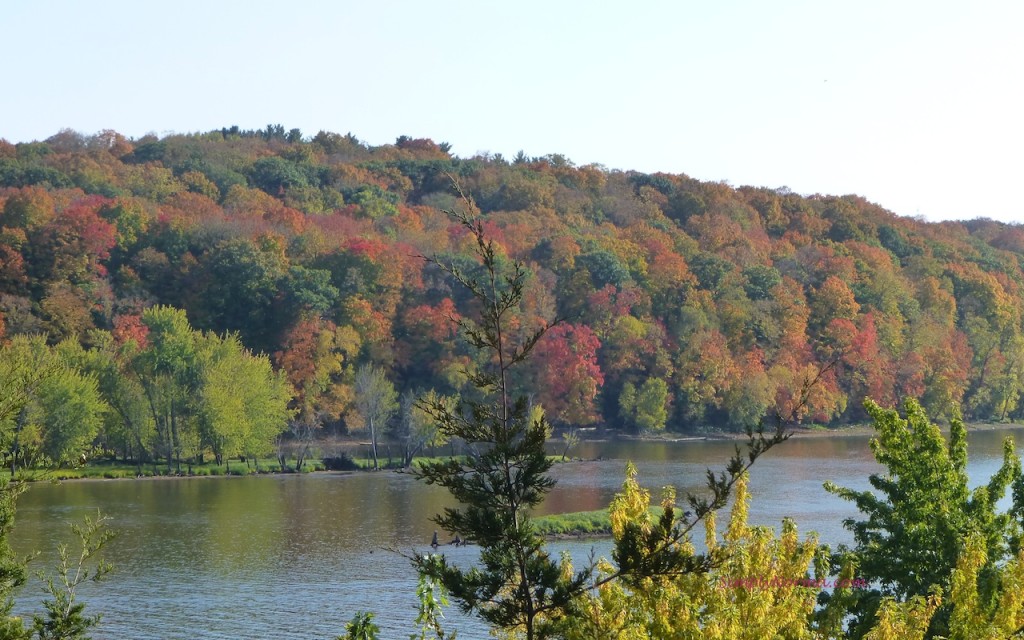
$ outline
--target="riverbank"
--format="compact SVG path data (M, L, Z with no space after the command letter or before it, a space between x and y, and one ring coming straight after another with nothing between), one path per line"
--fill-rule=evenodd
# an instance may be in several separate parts
M210 463L175 466L169 468L166 462L138 464L130 462L103 460L88 461L85 465L69 468L36 469L18 470L16 479L28 482L57 481L88 481L233 477L268 475L303 475L317 473L330 473L338 475L369 472L407 473L411 470L396 460L380 459L375 469L372 459L348 456L326 456L305 459L301 471L289 467L283 468L277 458L235 460L220 464ZM418 456L413 459L412 465L452 459L447 456ZM572 462L584 462L577 458L548 455L553 463ZM0 482L8 482L11 477L10 470L0 470Z
M614 442L618 441L633 442L654 442L677 443L722 440L747 440L748 436L743 432L728 432L720 431L694 435L687 435L669 432L638 434L611 434L604 437L580 438L584 442ZM874 428L869 424L851 425L833 428L816 426L799 426L791 429L793 436L822 438L843 437L860 437L874 435ZM769 435L774 431L766 429L765 436ZM1009 425L996 425L1004 427Z
M875 428L869 423L835 427L813 426L798 426L791 429L792 437L811 438L871 437L875 435ZM676 434L640 434L633 436L622 436L624 440L678 442L698 440L746 440L748 436L744 433L724 432L715 432L700 436L688 436L680 437ZM1024 429L1024 424L1010 423L967 423L966 427L969 432L980 431L978 432L1012 429ZM940 424L940 431L949 434L949 424ZM766 435L772 433L766 429Z
M90 461L83 466L61 469L19 470L18 478L28 481L101 480L122 479L220 477L327 472L362 472L374 470L372 458L366 455L370 444L347 438L329 438L317 443L318 457L307 458L301 471L281 467L278 458L236 459L218 465L213 462L168 467L167 462L138 464L130 462L103 460ZM672 445L720 441L746 441L746 434L719 432L696 435L669 433L639 434L603 433L587 429L581 435L580 444L627 442L662 443ZM867 438L876 434L870 423L833 428L820 427L798 427L792 430L793 439L810 439L858 437ZM560 452L565 443L557 436L549 442L550 458L554 462L586 463L589 459L578 457L578 446L569 448L564 458ZM1009 430L1024 430L1024 425L997 423L967 423L968 432L985 432ZM385 454L378 459L380 471L405 472L401 458ZM435 455L441 451L435 451L433 456L416 456L413 464L451 459L451 455ZM10 471L0 471L0 482L10 479ZM943 431L948 433L948 425L940 425Z
M550 540L569 540L591 538L607 538L612 536L612 528L609 510L605 509L541 516L533 519L533 524L541 535ZM649 509L652 518L659 518L664 510L659 506L654 506Z
M794 437L844 437L851 436L860 437L875 436L875 429L870 423L833 428L798 427L793 430ZM1008 423L966 423L966 427L969 432L975 432L996 431L1010 429L1024 429L1024 424ZM940 430L948 435L949 429L949 424L939 424Z
M46 481L110 480L160 478L226 477L269 474L296 473L295 471L283 470L278 462L272 459L259 460L258 466L252 459L248 463L237 460L223 464L208 463L188 465L182 464L180 470L176 467L169 468L166 463L147 463L139 465L134 463L102 460L88 462L84 465L70 468L40 469L18 470L16 476L18 480L31 482ZM326 470L324 464L318 460L307 461L302 473ZM9 481L11 477L10 470L0 471L0 481Z

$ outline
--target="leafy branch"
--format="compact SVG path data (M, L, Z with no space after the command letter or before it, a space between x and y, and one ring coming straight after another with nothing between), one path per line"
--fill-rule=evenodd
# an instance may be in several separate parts
M101 615L88 616L82 615L86 604L77 600L78 588L87 581L100 582L112 571L112 565L98 556L104 547L116 534L107 527L108 517L97 514L96 518L85 517L83 525L74 524L70 527L80 541L80 547L76 556L62 543L58 548L59 558L53 575L37 574L44 583L44 590L51 598L43 603L47 616L33 615L33 627L40 640L88 640L86 633L100 622Z

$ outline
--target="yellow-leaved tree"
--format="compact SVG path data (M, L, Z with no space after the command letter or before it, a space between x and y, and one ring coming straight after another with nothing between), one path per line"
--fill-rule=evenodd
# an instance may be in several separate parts
M745 473L735 485L735 503L724 535L719 540L713 512L705 520L707 555L710 560L709 571L645 577L633 581L628 576L602 583L595 593L582 598L564 635L571 640L635 640L679 638L696 638L730 640L784 637L794 639L817 638L811 622L821 582L829 570L815 534L800 540L794 521L785 519L778 537L772 528L748 525L747 517L750 500ZM654 527L657 515L650 510L650 495L636 480L636 468L629 464L623 489L610 506L613 533L618 539L631 521L647 528ZM605 576L615 575L615 567L605 560L598 567ZM663 508L671 506L676 497L670 488L664 491ZM679 542L681 551L696 553L691 541Z

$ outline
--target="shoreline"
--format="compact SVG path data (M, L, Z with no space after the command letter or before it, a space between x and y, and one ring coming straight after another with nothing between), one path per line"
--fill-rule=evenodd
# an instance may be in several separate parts
M375 471L370 469L342 470L315 469L301 472L267 471L245 473L197 474L157 474L127 475L116 477L88 476L59 478L61 470L50 472L38 472L40 477L20 478L26 483L49 482L95 482L137 480L178 480L202 478L240 478L260 476L298 476L315 475L350 476ZM718 432L701 435L687 435L667 433L649 434L612 434L589 438L581 437L580 443L641 442L672 444L692 442L732 441L739 442L748 440L745 433ZM870 423L840 427L835 429L798 427L791 430L792 438L817 438L870 437L876 433ZM1024 423L966 423L967 433L976 432L1015 430L1024 430ZM556 463L585 463L594 461L569 455L566 460ZM379 472L408 473L404 468L383 469ZM949 425L939 425L944 435L949 433ZM551 439L550 443L557 446L561 444L557 439ZM362 443L352 442L356 447ZM576 533L568 536L576 538Z
M191 474L170 474L162 475L158 474L131 476L109 477L96 476L82 477L68 477L44 476L36 478L20 478L16 481L32 484L43 482L49 483L80 482L111 482L134 481L169 480L216 479L240 479L256 477L283 477L321 475L332 475L343 476L356 475L362 473L361 471L346 470L312 470L299 473L295 472L267 471L256 472L245 474Z
M581 442L606 442L623 441L675 443L693 441L744 441L748 438L744 432L713 432L705 435L693 436L686 436L671 434L644 434L616 436L605 438L581 439ZM802 426L791 429L792 437L811 438L866 437L875 435L875 429L871 424L866 423L832 428L811 428ZM1024 430L1024 423L965 423L967 433L978 432L1008 430ZM949 424L939 424L940 431L945 434L949 434ZM766 435L773 432L769 430L765 430Z

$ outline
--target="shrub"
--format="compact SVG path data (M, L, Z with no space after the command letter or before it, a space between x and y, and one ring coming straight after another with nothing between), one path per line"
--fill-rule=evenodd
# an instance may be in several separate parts
M341 453L335 456L323 457L322 464L324 469L333 471L352 470L358 470L360 467L356 461L348 453Z

